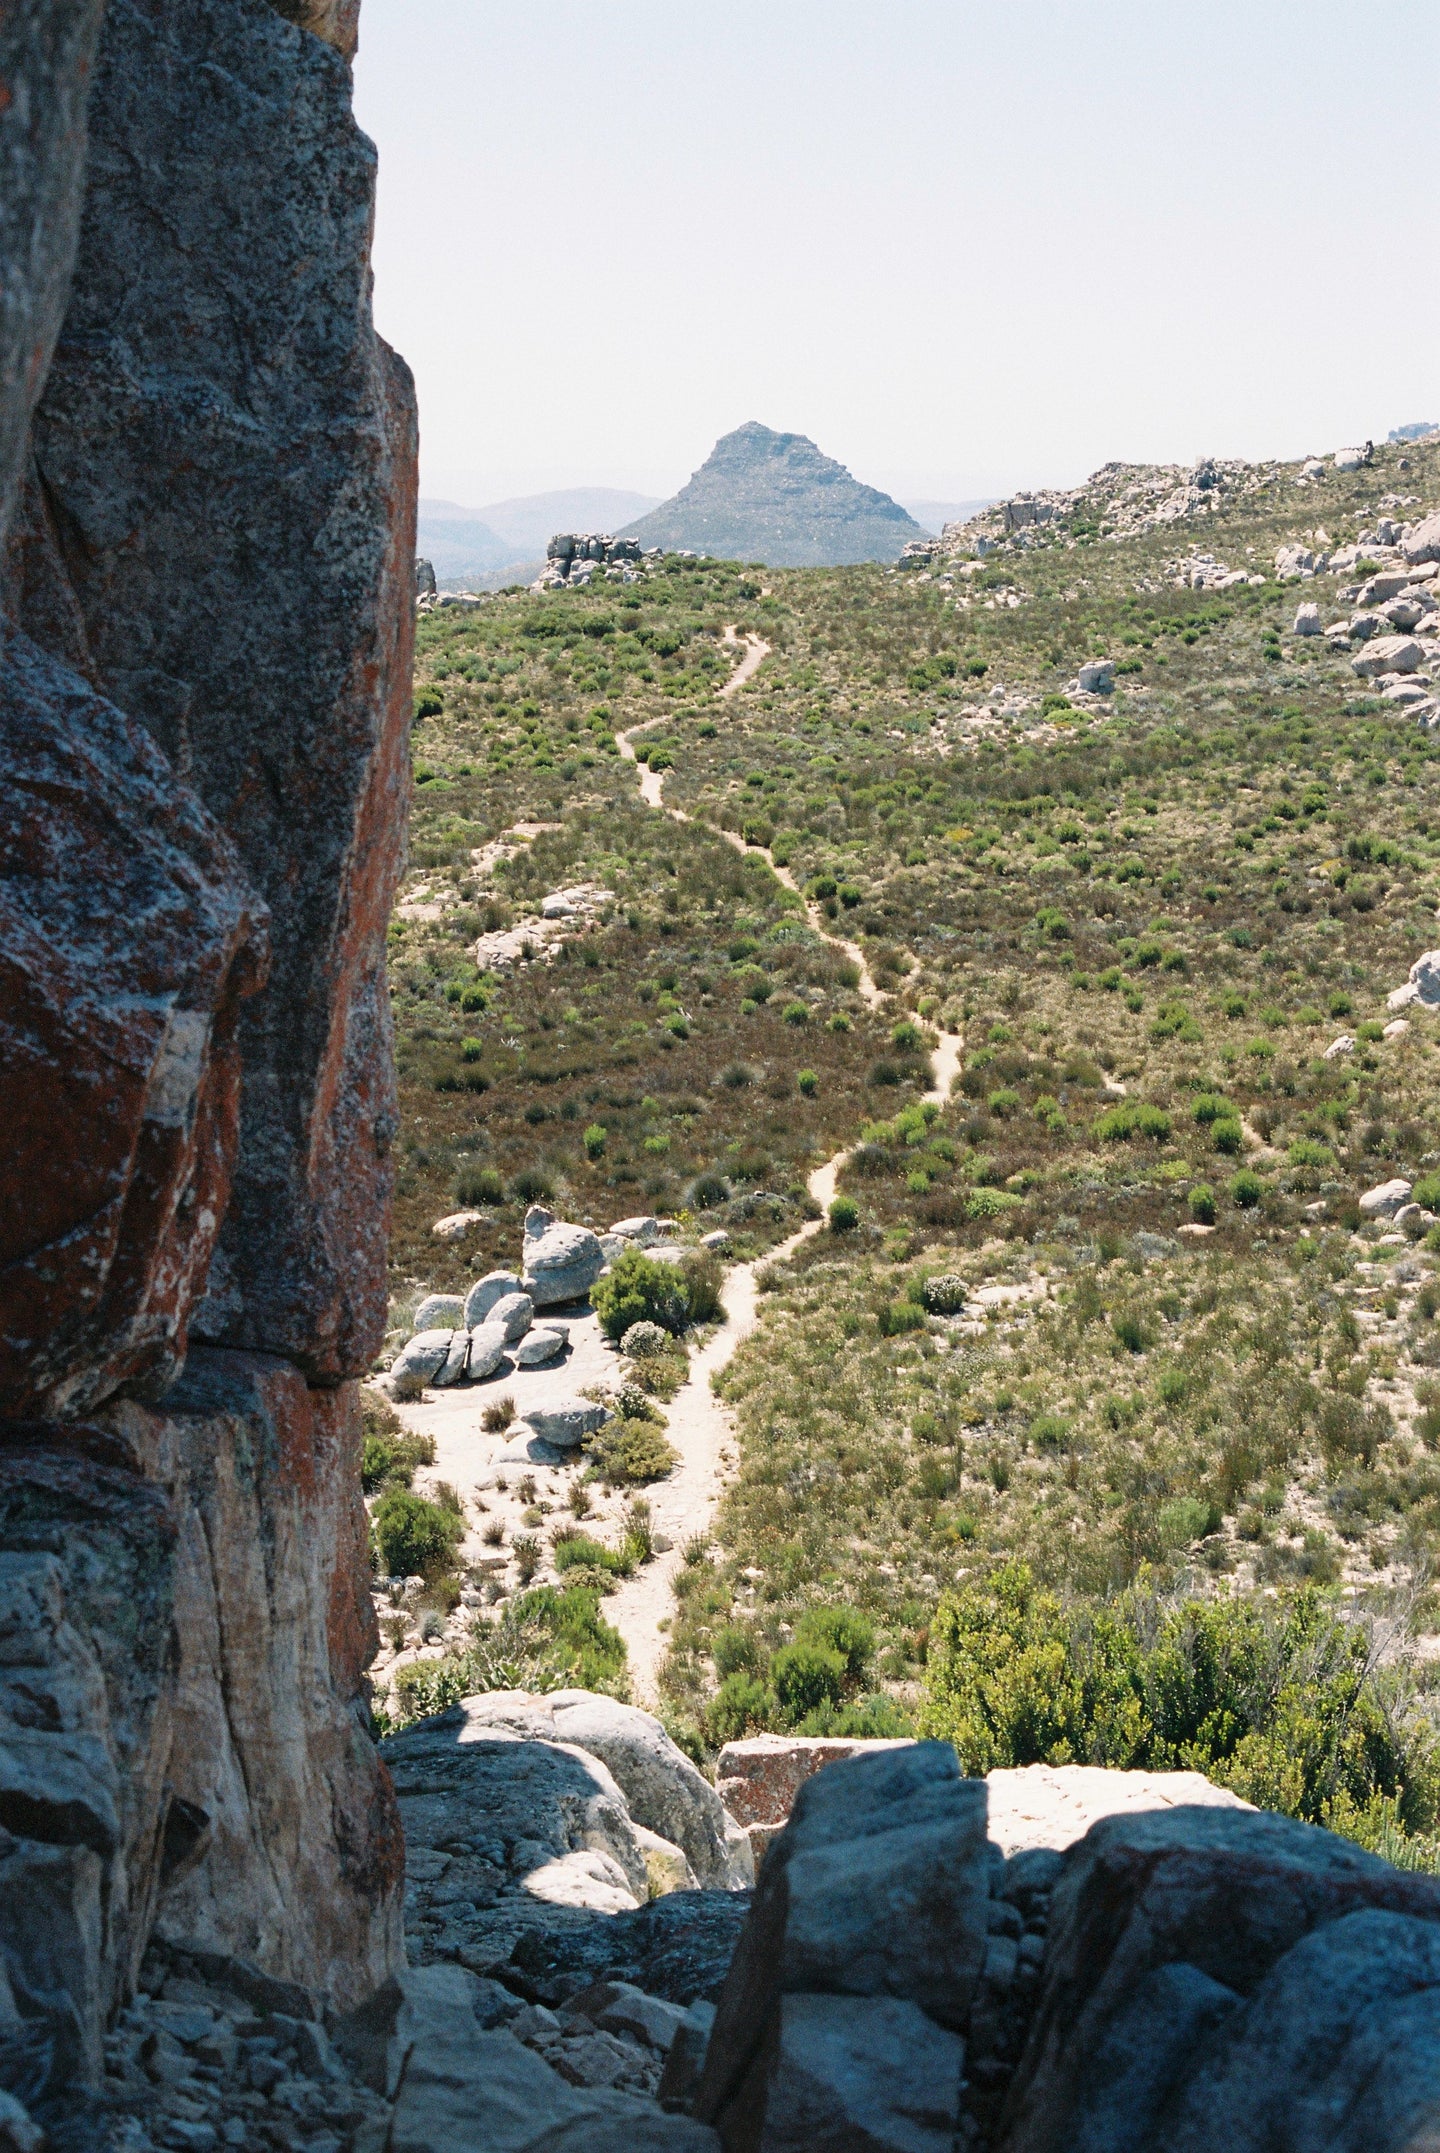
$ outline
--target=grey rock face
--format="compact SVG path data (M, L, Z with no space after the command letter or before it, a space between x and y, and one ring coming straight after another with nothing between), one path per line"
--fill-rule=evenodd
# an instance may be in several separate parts
M472 1725L499 1727L518 1736L565 1741L601 1759L620 1786L634 1820L683 1850L701 1886L729 1890L747 1888L755 1875L747 1839L729 1818L715 1790L666 1733L659 1720L646 1711L588 1691L564 1690L544 1695L501 1690L467 1701Z
M777 2051L772 2065L759 2153L810 2153L833 2148L855 2153L952 2153L965 2046L957 2036L933 2024L915 2005L892 1998L857 1999L801 1993L784 1997L780 2005Z
M1114 2113L1097 2058L1109 2056L1108 2079L1134 2069L1149 2074L1149 2111L1140 2100L1140 2077L1132 2077L1132 2137L1118 2141L1153 2153L1175 2153L1165 2119L1204 2053L1191 2037L1202 2019L1238 2041L1241 2018L1228 2019L1216 1988L1244 1998L1257 1994L1303 1940L1369 1908L1410 1917L1414 1925L1440 1923L1440 1881L1394 1870L1345 1840L1278 1816L1216 1808L1177 1809L1106 1819L1072 1850L1051 1901L1049 1935L1039 2002L1003 2118L1002 2153L1055 2153L1110 2143L1086 2118ZM1235 2137L1223 2132L1184 2139L1187 2153L1232 2147ZM1319 2152L1323 2137L1240 2140ZM1176 1974L1157 1987L1154 1976L1182 1965L1213 1987ZM1179 2088L1158 2053L1168 2044L1176 2061Z
M520 1342L515 1350L516 1366L531 1367L547 1365L563 1356L568 1344L568 1331L564 1325L545 1325L531 1330Z
M919 1741L830 1764L800 1786L788 1829L765 1856L751 1916L722 1994L695 2109L726 2136L764 2145L772 2105L777 2117L813 2114L818 2097L811 2067L793 2051L794 2085L773 2059L784 2056L784 2009L796 1995L824 1996L834 2004L813 2047L844 2042L845 2010L853 2004L852 2037L858 2054L869 2052L874 1998L910 2004L937 2031L964 2027L986 1957L990 1874L983 1782L962 1780L950 1745ZM833 2099L843 2111L845 2068L836 2060ZM959 2040L955 2041L953 2132L958 2118ZM868 2083L876 2075L869 2064L856 2070ZM887 2142L856 2137L856 2145Z
M79 224L85 147L85 105L104 0L19 0L0 16L0 78L7 92L0 114L0 387L0 542L4 537L25 452L32 407L40 393L65 307Z
M234 1293L204 1316L207 1336L284 1353L323 1381L365 1370L383 1335L385 1243L395 1114L383 938L403 845L413 612L414 406L409 376L372 330L368 262L375 154L352 120L348 68L323 40L244 0L112 0L90 102L89 175L71 303L32 432L39 485L28 492L33 558L49 565L18 594L20 621L51 644L64 614L86 671L143 723L226 828L274 912L275 972L241 1028L245 1079L241 1152L222 1244ZM302 14L343 41L342 8L307 0Z
M485 1320L487 1327L499 1328L507 1342L513 1343L523 1338L531 1326L534 1312L534 1302L527 1293L519 1292L503 1296L492 1306Z
M391 1380L414 1377L423 1382L431 1382L445 1366L454 1333L447 1328L419 1332L407 1342L391 1367Z

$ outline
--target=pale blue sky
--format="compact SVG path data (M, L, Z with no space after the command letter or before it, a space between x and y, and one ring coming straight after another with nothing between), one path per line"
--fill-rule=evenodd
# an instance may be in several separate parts
M1440 13L1433 0L990 0L824 0L364 0L356 107L382 153L375 295L380 326L413 363L420 387L424 490L469 503L581 482L670 493L724 431L749 418L809 434L863 478L901 495L955 498L1077 479L1104 461L1320 452L1414 418L1440 418L1440 263L1434 247L1433 154L1440 94Z

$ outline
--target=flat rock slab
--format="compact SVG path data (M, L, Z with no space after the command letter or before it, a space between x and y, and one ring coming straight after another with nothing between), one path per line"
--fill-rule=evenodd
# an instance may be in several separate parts
M993 1771L987 1778L989 1810L988 1836L1007 1856L1034 1847L1062 1851L1084 1837L1093 1824L1105 1817L1181 1807L1208 1806L1253 1812L1253 1805L1195 1772L1152 1773L1113 1771L1095 1767L1040 1765Z

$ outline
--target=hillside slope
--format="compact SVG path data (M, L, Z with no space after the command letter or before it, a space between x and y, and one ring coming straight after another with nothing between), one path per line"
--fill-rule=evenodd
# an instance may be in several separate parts
M927 535L911 516L888 496L855 480L844 466L822 453L810 439L749 422L718 440L708 459L671 500L627 527L626 535L669 551L692 550L723 559L754 560L773 567L813 567L896 560L904 546Z

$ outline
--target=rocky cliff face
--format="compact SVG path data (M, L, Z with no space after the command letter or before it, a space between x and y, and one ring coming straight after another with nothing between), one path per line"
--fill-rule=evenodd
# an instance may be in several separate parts
M97 50L98 0L31 0L0 19L0 507L18 496L5 558L0 656L0 1199L0 2087L37 2105L57 2129L98 2070L101 2035L153 1934L250 1961L350 2005L398 1963L401 1850L393 1793L366 1731L362 1678L373 1648L355 1384L380 1338L394 1106L382 945L404 843L416 431L409 376L370 323L368 265L375 156L349 111L354 1L112 0Z

